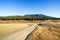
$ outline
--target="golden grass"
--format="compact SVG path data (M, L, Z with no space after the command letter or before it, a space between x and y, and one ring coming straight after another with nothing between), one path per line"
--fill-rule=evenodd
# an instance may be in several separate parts
M0 24L0 37L3 36L5 36L13 33L23 29L24 28L28 27L28 24L21 24L17 23L15 24Z
M35 20L37 21L33 21L21 20L0 20L0 24L6 23L4 24L9 23L38 23L40 21Z
M27 27L29 27L29 26L34 24L38 22L36 21L32 21L20 20L3 20L5 21L0 20L0 38L4 36L6 36L16 32L21 30Z
M38 26L26 39L27 40L60 40L60 21L58 20L59 21L55 20L57 21L53 20L55 21L51 20L52 21L48 20L48 22L46 19L46 21L39 23L42 24Z

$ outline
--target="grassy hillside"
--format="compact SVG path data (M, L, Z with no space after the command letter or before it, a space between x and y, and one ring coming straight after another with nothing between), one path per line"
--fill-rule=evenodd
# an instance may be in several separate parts
M60 20L54 21L56 20L52 21L54 20L50 21L46 21L42 22L41 23L37 25L40 25L29 35L28 36L26 39L27 40L60 40Z

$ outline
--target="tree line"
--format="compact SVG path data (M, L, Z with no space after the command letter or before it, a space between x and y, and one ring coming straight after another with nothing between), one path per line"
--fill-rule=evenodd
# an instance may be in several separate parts
M25 16L0 16L0 20L53 20L58 18L50 18L46 17L40 18L42 17L37 17ZM60 18L57 19L60 20Z

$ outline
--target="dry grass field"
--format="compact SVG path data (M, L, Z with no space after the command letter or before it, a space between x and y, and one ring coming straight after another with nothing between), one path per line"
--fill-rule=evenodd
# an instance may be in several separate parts
M9 20L5 21L1 21L0 19L0 37L4 36L9 35L16 32L21 30L25 28L30 26L31 25L35 24L36 22L36 24L39 23L38 26L37 28L36 26L36 28L32 33L27 36L26 40L60 40L60 20L51 20L39 21L32 21L20 20L16 21L18 20L11 20L7 21Z
M0 20L0 24L1 24L5 23L3 24L11 23L25 23L23 24L28 23L30 24L31 23L38 23L40 21L35 20L37 21L33 21L21 20Z
M28 24L0 24L0 37L3 36L5 36L13 33L23 29L24 28L28 27Z
M29 27L29 25L33 25L34 23L29 21L21 20L16 21L18 20L11 20L7 21L9 20L5 21L7 20L1 21L0 19L0 37L9 35L16 32L21 30L27 27Z
M47 22L47 20L43 22L39 22L41 23L37 25L39 25L32 33L27 36L26 40L60 40L60 20L48 20Z

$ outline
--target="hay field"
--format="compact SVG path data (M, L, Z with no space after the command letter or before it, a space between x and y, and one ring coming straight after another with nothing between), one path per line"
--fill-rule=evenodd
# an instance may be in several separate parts
M39 25L31 34L30 33L26 39L27 40L60 40L60 20L47 20L43 22L39 22L41 23L37 25Z

